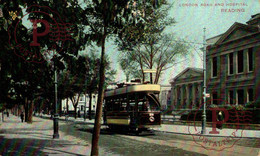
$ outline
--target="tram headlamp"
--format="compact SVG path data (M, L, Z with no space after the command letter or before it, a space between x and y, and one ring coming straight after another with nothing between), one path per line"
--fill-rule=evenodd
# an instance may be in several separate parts
M149 120L152 122L156 121L154 120L156 119L152 116L150 116Z

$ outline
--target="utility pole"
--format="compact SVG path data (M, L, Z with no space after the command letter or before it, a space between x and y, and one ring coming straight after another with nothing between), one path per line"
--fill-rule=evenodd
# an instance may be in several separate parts
M203 106L202 121L202 127L201 134L206 134L206 45L207 45L206 41L206 37L205 32L206 34L206 28L204 28L203 43L204 47L203 48L203 64L204 78L203 93Z
M55 64L55 60L53 60L54 62L54 84L55 90L54 105L54 109L53 114L54 112L53 125L53 131L54 129L53 139L59 139L58 127L58 123L59 117L58 112L57 108L58 110L58 103L57 96L58 98L57 94L58 90L57 92L57 72Z

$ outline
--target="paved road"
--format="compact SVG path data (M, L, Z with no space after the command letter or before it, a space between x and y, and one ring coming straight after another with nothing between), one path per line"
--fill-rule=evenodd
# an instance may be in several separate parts
M188 155L186 156L193 155L203 155L196 152L185 150L164 144L161 145L159 141L157 140L151 139L151 141L145 139L149 138L149 135L143 136L136 136L129 134L118 134L107 130L103 127L101 130L100 141L100 146L106 150L107 151L113 151L114 154L122 155L127 156L148 156L177 155L175 156L183 155ZM88 125L88 126L81 124L76 124L71 122L66 125L61 126L60 129L66 133L64 134L72 135L83 139L87 141L87 142L91 142L92 133L92 129L93 125Z
M232 155L236 156L243 155L249 155L256 156L260 154L258 148L260 144L260 139L256 139L242 138L233 146L229 148L219 151L215 151L204 149L201 145L194 142L194 138L190 135L171 134L167 133L159 132L155 132L155 135L137 136L122 133L120 134L116 133L112 133L109 131L107 131L104 126L101 130L100 143L101 147L105 149L112 150L115 154L130 156L135 155L139 156L144 155L150 156L151 155L170 155L168 156L175 155L210 155ZM80 137L87 141L91 141L91 136L93 125L89 123L88 125L84 124L77 124L70 122L67 126L61 127L61 130L70 135L75 135L73 136ZM210 137L207 139L217 139L221 140L225 137ZM199 141L199 143L203 143L203 141Z

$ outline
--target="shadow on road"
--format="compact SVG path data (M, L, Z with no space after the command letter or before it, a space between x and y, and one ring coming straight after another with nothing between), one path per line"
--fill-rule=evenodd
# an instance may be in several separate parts
M52 140L33 139L25 138L12 138L14 139L5 138L2 136L0 136L0 143L1 141L0 148L0 155L12 155L17 156L15 155L31 156L35 156L35 155L39 156L43 156L51 154L66 154L77 155L82 156L76 153L66 152L67 151L56 149L60 147L60 148L68 146L75 145L76 144L69 144L65 142Z

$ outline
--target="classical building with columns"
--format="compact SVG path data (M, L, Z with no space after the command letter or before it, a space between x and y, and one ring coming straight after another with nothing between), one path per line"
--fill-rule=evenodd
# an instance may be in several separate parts
M214 37L207 40L208 45L207 48L207 63L206 67L207 75L207 81L206 85L207 87L207 91L212 96L207 100L207 104L223 105L232 104L238 105L239 104L244 105L249 102L260 101L260 33L260 13L252 16L250 20L244 24L235 22L227 31L220 35Z
M244 105L249 102L257 102L259 109L260 97L260 23L260 13L257 14L250 17L252 18L245 24L235 22L227 31L217 36L207 39L206 64L206 91L210 96L207 100L207 105ZM171 97L172 101L171 108L173 110L181 110L197 108L203 104L203 70L196 68L187 68L174 78L171 83Z
M202 102L203 84L203 69L199 68L192 68L188 67L179 74L170 82L171 84L171 104L172 110L182 110L195 109L199 107L200 106Z

